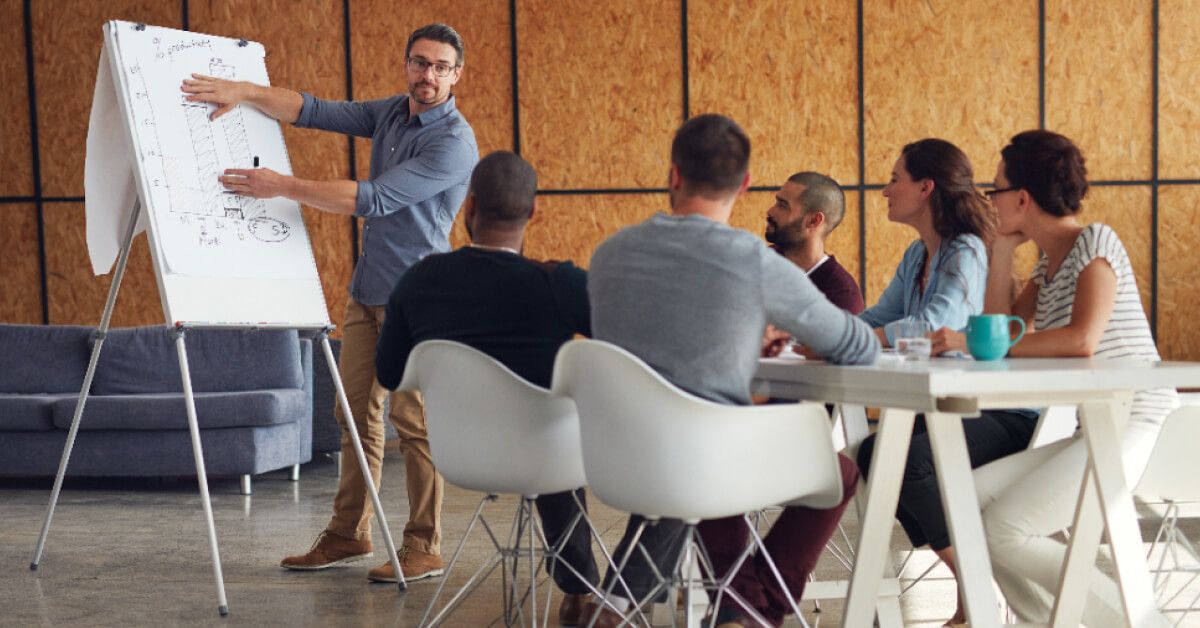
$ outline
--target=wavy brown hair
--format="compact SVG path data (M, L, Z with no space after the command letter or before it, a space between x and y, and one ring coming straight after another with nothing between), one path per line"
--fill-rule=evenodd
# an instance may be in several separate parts
M946 242L960 235L971 234L981 238L986 244L994 237L996 226L996 216L990 204L974 185L973 169L966 155L952 143L938 138L927 138L905 145L902 150L905 169L914 181L930 178L935 185L930 201L934 229Z

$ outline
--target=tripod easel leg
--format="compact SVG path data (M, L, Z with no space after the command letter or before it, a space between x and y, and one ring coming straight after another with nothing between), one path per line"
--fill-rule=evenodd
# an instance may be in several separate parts
M81 390L58 469L41 531L36 546L30 569L36 571L40 562L63 481L97 365L101 349L107 333L119 288L126 268L132 241L141 210L140 200L136 200L130 214L129 221L104 309L82 385Z
M226 597L214 523L197 420L193 393L188 365L183 329L177 329L174 333L185 399L189 429L192 443L197 476L206 523L214 576L217 588L219 607L219 614L223 616L228 614L228 605Z
M326 331L320 335L323 351L334 383L338 398L354 448L354 452L359 462L375 512L390 558L394 570L397 575L399 590L404 591L407 587L396 550L376 488L371 480L372 476L362 446L357 429L332 351Z

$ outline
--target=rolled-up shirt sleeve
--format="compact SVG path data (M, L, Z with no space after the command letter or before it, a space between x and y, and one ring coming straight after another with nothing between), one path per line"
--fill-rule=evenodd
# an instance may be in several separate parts
M358 182L355 215L366 218L380 217L403 209L431 198L442 192L463 182L463 173L472 171L478 155L473 145L458 136L443 136L420 151L414 156L386 170L373 180Z
M303 104L294 126L301 128L312 128L349 134L360 137L371 137L375 131L380 116L390 107L394 97L370 101L339 101L319 99L306 92L302 92Z

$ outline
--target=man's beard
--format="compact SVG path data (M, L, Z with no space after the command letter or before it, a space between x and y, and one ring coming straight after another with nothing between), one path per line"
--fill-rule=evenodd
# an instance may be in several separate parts
M430 104L437 101L438 95L437 86L426 83L418 83L409 86L409 94L412 99L421 104ZM433 96L425 99L418 95L418 89L423 88L424 87L429 87L433 92Z
M805 245L806 241L802 232L802 226L799 221L781 227L772 221L768 220L768 227L764 234L765 240L774 246L778 250L783 251L787 251L799 248Z

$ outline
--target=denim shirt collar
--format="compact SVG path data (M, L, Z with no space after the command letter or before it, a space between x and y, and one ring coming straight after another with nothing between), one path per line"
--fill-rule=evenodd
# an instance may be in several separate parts
M452 114L457 110L455 102L455 96L451 94L446 101L441 104L409 118L408 124L416 124L420 126L427 126L443 118ZM407 95L401 103L402 110L407 112L409 105L408 100L412 97Z

